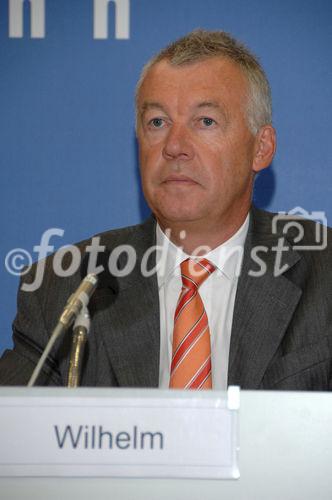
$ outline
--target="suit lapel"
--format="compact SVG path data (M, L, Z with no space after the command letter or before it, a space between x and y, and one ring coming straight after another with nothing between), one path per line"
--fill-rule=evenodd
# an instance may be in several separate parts
M274 276L276 252L273 248L278 244L278 239L284 235L271 235L271 217L257 210L253 209L250 226L245 248L242 272L239 279L234 310L230 350L228 381L229 385L239 385L243 388L257 389L271 360L276 353L302 293L301 289L287 278L287 270L297 263L300 257L289 245L288 251L283 251L280 269L284 268L279 276ZM252 271L257 272L260 268L252 259L252 249L258 247L262 250L257 254L264 262L267 270L259 277L252 275ZM263 248L267 249L266 253Z
M140 264L145 251L155 244L155 224L152 218L145 223L139 226L129 234L123 234L123 241L118 241L113 247L122 244L131 245L135 248L137 256L135 269L128 275L121 278L110 277L109 285L94 295L94 328L98 335L102 336L109 360L115 375L120 386L141 387L157 387L159 380L160 323L159 316L159 302L157 278L154 272L150 278L142 276ZM149 267L155 266L155 253L152 253ZM118 263L121 267L121 257Z

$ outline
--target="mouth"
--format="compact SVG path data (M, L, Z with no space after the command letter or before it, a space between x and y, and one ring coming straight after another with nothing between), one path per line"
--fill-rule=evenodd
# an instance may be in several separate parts
M163 183L168 184L188 185L190 185L199 184L191 178L187 176L179 174L173 174L171 175L170 175L164 179Z

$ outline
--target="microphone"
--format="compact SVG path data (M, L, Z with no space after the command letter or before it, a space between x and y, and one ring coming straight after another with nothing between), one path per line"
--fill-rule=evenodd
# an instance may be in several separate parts
M72 294L68 300L57 324L52 333L39 361L36 366L28 383L28 387L33 386L36 381L45 362L54 344L61 334L67 330L72 324L81 311L81 310L86 308L92 295L97 287L98 279L95 274L88 274L83 280L74 294Z
M94 274L88 274L83 280L74 294L71 295L67 302L67 303L59 320L64 329L68 329L71 325L82 309L87 307L89 301L97 286L98 280L97 276Z

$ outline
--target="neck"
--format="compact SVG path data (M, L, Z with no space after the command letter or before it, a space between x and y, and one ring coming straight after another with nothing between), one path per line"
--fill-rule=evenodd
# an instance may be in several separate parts
M184 252L190 255L204 255L222 244L231 238L239 229L245 221L248 211L242 215L242 217L232 221L228 220L226 225L222 221L212 224L199 224L195 221L178 222L170 221L164 221L157 219L162 230L175 245L183 248Z

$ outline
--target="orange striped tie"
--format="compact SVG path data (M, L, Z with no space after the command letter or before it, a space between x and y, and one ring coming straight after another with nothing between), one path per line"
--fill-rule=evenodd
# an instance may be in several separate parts
M206 259L193 260L187 259L181 263L182 288L174 316L173 349L170 379L170 388L189 389L212 389L210 334L207 315L201 298L198 291L199 287L205 280L216 268Z

